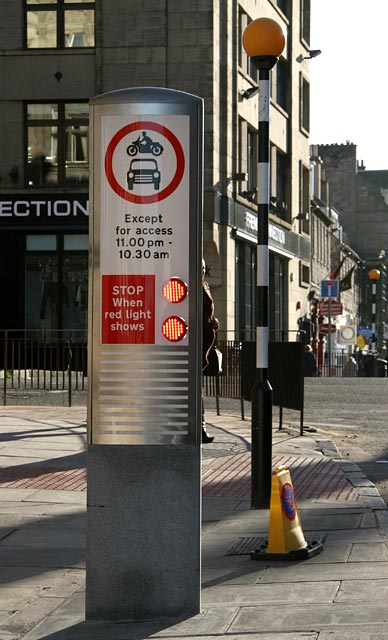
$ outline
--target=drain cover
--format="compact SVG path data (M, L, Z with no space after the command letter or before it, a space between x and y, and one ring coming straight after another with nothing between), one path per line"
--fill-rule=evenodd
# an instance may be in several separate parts
M263 548L268 544L268 537L240 537L236 543L235 542L225 555L249 555L250 553ZM308 545L312 545L314 543L323 544L328 534L312 534L310 535L304 535L305 539Z
M225 555L247 555L259 548L260 548L268 542L268 538L264 537L241 537L228 551Z

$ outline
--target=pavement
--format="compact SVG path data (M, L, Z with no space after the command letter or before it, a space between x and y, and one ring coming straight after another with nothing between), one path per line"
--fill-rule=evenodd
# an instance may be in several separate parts
M273 426L273 466L284 465L290 469L305 537L323 540L323 553L306 560L251 560L250 553L268 537L269 511L250 509L250 421L231 414L217 415L212 409L206 412L207 425L215 441L202 447L203 505L202 577L201 614L185 620L164 619L135 622L97 622L84 620L86 473L86 408L6 406L0 410L0 640L139 640L144 638L219 640L385 640L388 636L388 511L376 488L356 464L342 459L334 443L317 430L299 435L299 429L286 424L282 430Z

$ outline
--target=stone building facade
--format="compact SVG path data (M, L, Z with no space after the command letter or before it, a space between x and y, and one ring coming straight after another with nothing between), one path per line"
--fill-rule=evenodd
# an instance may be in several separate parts
M378 268L382 274L377 285L377 315L379 352L386 356L386 334L385 325L388 321L387 308L388 207L388 170L368 171L362 162L358 162L356 144L342 144L316 145L316 152L322 160L330 189L329 203L340 211L340 223L343 228L344 240L360 258L362 265L358 266L356 276L360 291L358 313L359 327L368 330L371 325L371 284L368 274L371 268Z
M204 256L209 268L209 278L225 338L250 337L255 326L255 282L256 278L258 77L242 47L241 38L245 26L255 17L271 17L281 24L288 43L271 76L271 147L270 276L270 327L273 337L296 336L299 318L308 311L310 279L309 92L310 0L132 0L128 2L93 0L74 5L63 0L41 2L0 0L1 15L0 118L6 125L0 133L0 211L3 302L0 321L2 327L41 329L85 329L87 305L88 162L88 99L98 94L132 86L162 86L182 90L205 98L204 169Z

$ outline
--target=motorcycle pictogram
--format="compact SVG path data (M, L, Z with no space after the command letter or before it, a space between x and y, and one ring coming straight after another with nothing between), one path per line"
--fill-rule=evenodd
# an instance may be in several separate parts
M160 156L163 152L163 146L158 142L154 142L147 134L144 130L141 135L127 147L127 154L130 156L134 156L138 153L142 154L145 153L150 153L155 156Z

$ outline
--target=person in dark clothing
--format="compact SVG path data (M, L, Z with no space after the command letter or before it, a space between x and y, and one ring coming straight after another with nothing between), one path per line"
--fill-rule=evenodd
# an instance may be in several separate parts
M205 262L202 260L202 280L203 302L203 332L202 355L202 371L204 371L208 365L208 354L215 341L217 331L219 328L219 323L214 314L214 302L210 290L209 284L205 281L206 267ZM206 428L204 407L203 398L202 401L202 443L213 443L214 437L209 435Z
M313 377L317 375L317 366L315 356L312 349L311 345L307 344L305 347L304 371L305 377Z

